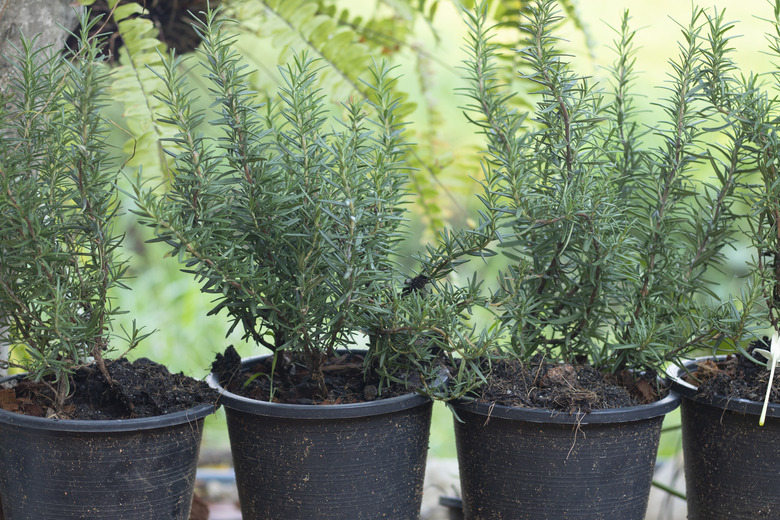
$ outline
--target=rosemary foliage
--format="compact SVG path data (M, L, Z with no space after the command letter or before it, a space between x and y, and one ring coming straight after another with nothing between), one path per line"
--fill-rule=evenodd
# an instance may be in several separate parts
M210 315L225 311L231 319L230 332L238 326L249 339L281 356L279 366L294 359L304 362L324 392L323 361L337 349L353 347L374 326L399 275L394 256L403 233L407 171L401 160L407 146L402 137L403 124L395 116L400 102L392 93L396 79L384 64L374 65L367 87L369 101L351 100L343 105L344 120L332 126L323 93L315 87L317 63L303 54L281 70L284 86L279 93L279 101L260 104L248 85L248 74L215 12L210 11L197 29L204 38L199 62L211 87L213 112L197 111L191 88L182 74L183 60L171 53L157 73L166 86L159 99L169 108L163 122L176 126L178 132L165 149L175 160L170 188L162 195L136 181L133 195L141 221L155 229L157 240L167 244L205 291L216 298ZM205 124L220 129L216 140L202 135Z
M657 370L703 344L721 339L716 310L705 304L712 296L706 275L709 269L723 265L723 249L733 242L735 189L756 167L755 160L747 151L748 137L731 125L716 125L712 81L725 88L719 76L727 73L731 64L724 59L726 45L708 25L704 11L695 8L690 23L683 27L678 56L670 61L671 73L663 88L666 96L658 101L666 119L647 131L637 123L631 89L636 80L629 15L624 14L614 45L617 57L610 71L610 85L602 90L575 72L567 57L558 50L556 31L562 20L553 0L541 0L530 7L522 26L527 46L517 51L528 67L523 79L535 85L536 104L532 115L514 111L508 101L511 96L495 78L497 46L491 43L484 4L466 15L469 23L467 117L485 137L485 207L495 219L496 251L508 260L508 266L500 275L490 303L505 331L504 351L525 361L537 354L565 362L588 362L613 373L628 368ZM696 170L706 163L716 172L712 179L704 179Z
M99 55L97 39L88 35L98 21L82 19L78 49L70 55L58 55L50 49L36 49L35 41L23 38L15 56L9 56L15 74L0 104L0 201L0 314L8 327L0 329L0 339L25 352L1 363L26 369L30 379L56 385L56 409L69 394L69 374L95 359L104 372L103 356L109 348L112 318L119 312L112 304L110 291L122 285L127 263L116 255L123 236L113 226L119 209L115 181L120 167L113 162L106 141L108 124L99 113L106 102L107 69ZM131 349L142 337L134 329L126 337Z
M778 159L780 155L780 141L777 134L777 123L780 117L780 107L777 96L780 86L777 63L769 74L743 73L732 59L734 50L730 45L730 33L737 24L725 20L725 10L706 13L708 43L703 71L708 102L719 118L719 123L729 138L730 148L718 147L725 164L734 164L751 171L754 175L737 177L739 197L743 210L736 218L740 231L747 240L749 254L746 281L739 295L733 296L724 304L719 322L721 343L714 346L739 351L749 357L746 347L768 330L777 333L780 329L780 176L778 172ZM780 58L780 1L771 2L773 16L767 20L770 29L767 35L767 54L775 59ZM722 167L718 170L719 176L727 174L728 170Z

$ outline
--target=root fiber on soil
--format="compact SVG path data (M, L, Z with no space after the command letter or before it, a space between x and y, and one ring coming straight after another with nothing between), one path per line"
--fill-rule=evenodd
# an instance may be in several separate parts
M563 364L546 362L540 355L525 364L518 361L503 360L495 363L487 384L482 389L478 401L527 408L543 408L573 413L640 405L654 402L660 398L653 373L635 376L628 370L615 375L605 374L586 364Z

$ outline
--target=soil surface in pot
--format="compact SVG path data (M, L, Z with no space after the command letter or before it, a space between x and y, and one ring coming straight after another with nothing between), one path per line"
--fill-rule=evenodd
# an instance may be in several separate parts
M381 384L380 377L374 370L366 370L364 353L356 352L338 354L327 359L323 366L323 373L328 391L325 395L312 378L310 371L301 363L291 360L287 363L277 362L273 380L273 402L292 404L320 404L324 405L357 403L389 398L410 393L416 385L412 382L408 385L397 383ZM254 363L246 371L241 371L241 358L231 345L223 354L218 354L212 366L212 372L217 375L221 385L227 390L238 395L262 401L271 401L271 381L268 376L273 370L273 357L269 356Z
M205 383L181 374L171 374L166 367L144 358L131 362L122 358L117 360L106 361L106 368L112 380L110 384L95 364L83 367L76 371L71 380L71 393L62 410L56 417L62 419L86 419L90 420L111 419L124 419L150 417L186 410L198 404L211 404L216 402L218 394ZM55 415L52 405L54 401L52 388L48 384L21 380L9 388L0 387L0 408L32 416L50 417Z
M755 363L742 354L728 355L724 360L707 360L699 362L697 370L683 377L686 381L698 387L698 393L706 397L722 396L729 398L740 398L763 403L765 396L770 372L767 367ZM756 360L765 361L762 355L752 353L755 348L761 348L769 350L769 338L764 337L764 342L753 342L747 350ZM780 378L776 374L770 395L770 402L780 404Z
M478 401L525 408L544 408L572 413L579 412L586 413L594 410L626 407L652 403L662 397L657 389L655 373L636 376L631 372L625 371L616 375L604 374L588 364L564 364L547 362L540 356L536 356L528 363L503 360L494 364L488 384L483 386Z

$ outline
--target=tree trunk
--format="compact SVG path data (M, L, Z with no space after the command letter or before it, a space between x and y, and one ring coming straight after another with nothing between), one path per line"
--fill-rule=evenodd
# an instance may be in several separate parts
M77 27L78 21L77 9L84 9L72 0L0 0L0 55L11 55L15 53L13 46L19 46L21 32L26 38L31 39L39 34L36 47L50 46L56 50L61 50L68 36L68 30L72 31ZM4 88L9 78L12 69L7 60L0 60L0 88Z
M73 31L78 25L77 9L84 9L72 0L0 0L0 56L11 56L17 53L14 47L20 47L20 35L24 34L26 38L31 39L37 35L36 48L50 47L55 51L61 50L68 36L68 30ZM0 91L4 91L13 71L8 60L0 57ZM9 348L8 343L0 342L0 360L8 360ZM0 317L0 339L4 336L5 327L2 326L2 317ZM0 367L0 378L7 373ZM76 4L75 8L70 4Z

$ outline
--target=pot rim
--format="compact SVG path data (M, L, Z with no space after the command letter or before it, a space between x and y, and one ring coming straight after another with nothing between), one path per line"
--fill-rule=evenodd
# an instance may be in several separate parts
M574 425L624 423L645 420L665 415L678 407L681 401L680 396L670 390L667 396L653 403L628 407L594 410L587 413L582 412L572 413L544 408L531 408L503 405L492 403L482 403L472 400L460 399L449 402L456 413L461 410L482 415L486 417L538 423Z
M344 419L373 416L394 413L426 404L432 402L429 397L414 392L391 398L357 403L326 405L277 403L262 401L241 396L224 389L219 383L215 374L210 372L205 381L220 393L218 403L227 409L269 417L308 420L337 419ZM261 359L269 357L269 355L261 355L242 359L241 364L242 370Z
M670 365L666 370L674 392L680 394L682 398L726 410L760 416L763 406L763 401L753 401L741 398L730 398L720 395L705 397L697 395L698 387L681 379L686 372L683 368L677 365ZM728 355L721 355L717 356L704 356L688 360L683 363L684 367L692 371L699 362L707 360L724 360ZM767 408L767 417L780 417L780 404L770 402Z
M193 423L217 411L217 403L213 404L199 404L185 410L152 417L125 419L107 419L91 420L79 419L75 420L65 419L57 419L29 416L5 410L0 409L0 424L30 429L66 432L104 432L108 433L158 429L165 428L186 423ZM17 374L0 378L0 384L11 380L23 378L25 374Z

